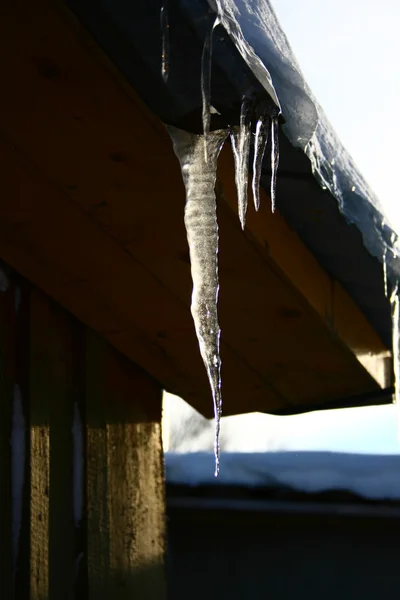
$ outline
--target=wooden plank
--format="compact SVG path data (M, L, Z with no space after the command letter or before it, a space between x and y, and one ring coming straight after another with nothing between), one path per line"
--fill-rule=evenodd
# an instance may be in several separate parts
M182 220L183 192L179 169L166 134L126 88L82 30L49 0L40 0L33 5L25 0L17 0L3 21L4 34L0 39L0 60L6 86L0 99L1 127L11 143L4 142L3 164L8 165L2 184L10 201L0 207L1 221L0 254L90 326L104 334L111 343L143 367L171 391L182 396L208 415L212 406L189 315L190 283L187 247ZM332 327L332 287L328 278L296 237L277 216L276 226L280 235L274 235L275 221L261 219L262 231L243 235L234 216L233 170L228 164L221 179L221 321L223 325L223 378L226 414L254 410L276 412L293 404L316 402L376 389L378 384L353 356L359 338L346 333L354 320L347 318L349 325ZM360 345L378 355L385 349L365 319L361 318L358 329L364 337ZM32 162L40 169L40 173L32 170Z
M30 351L31 485L31 598L35 600L50 599L69 599L73 596L74 582L75 530L73 516L73 459L72 436L73 408L71 334L70 319L51 301L34 289L31 294L30 321Z
M88 530L88 574L89 598L102 599L117 598L165 598L164 559L165 545L165 507L161 439L161 389L151 379L114 350L93 332L88 331L87 342L87 384L86 403L87 425L87 508Z
M335 336L348 347L357 359L383 389L391 384L387 364L390 353L364 315L339 283L323 271L312 254L302 243L295 232L290 229L278 210L272 213L270 200L266 193L260 189L261 207L257 214L250 202L248 210L246 236L256 244L263 255L284 279L290 280ZM234 183L234 169L232 153L226 146L221 153L218 169L218 187L220 196L231 208L233 212L237 213L236 190Z
M12 427L13 397L15 381L15 350L14 289L4 266L0 264L0 508L0 570L1 574L0 581L0 597L12 599L14 595L14 579L16 563L16 545L13 539L13 525L12 468Z
M27 162L20 152L10 146L0 135L0 159L7 168L1 173L1 181L8 203L0 202L0 254L12 265L81 320L104 335L114 346L143 367L167 388L208 412L212 412L212 404L207 380L198 349L188 305L178 299L133 257L101 230L51 183ZM224 347L224 360L227 370L235 374L235 379L225 382L226 394L239 411L242 399L246 395L250 406L266 403L273 409L285 402L263 378L241 360L235 351Z
M85 396L86 430L87 512L87 558L89 599L110 597L109 579L110 575L109 556L109 526L108 493L107 487L108 479L107 435L106 418L104 407L105 400L104 379L104 372L108 346L105 340L96 335L89 330L86 337L86 392Z
M73 474L73 422L74 404L78 390L74 388L74 375L73 338L78 326L74 318L68 315L52 301L47 312L49 332L48 343L52 346L50 355L54 362L54 378L52 382L50 413L50 481L49 562L49 593L50 599L68 600L73 597L75 574L75 553L76 531L74 520L73 501L75 492Z

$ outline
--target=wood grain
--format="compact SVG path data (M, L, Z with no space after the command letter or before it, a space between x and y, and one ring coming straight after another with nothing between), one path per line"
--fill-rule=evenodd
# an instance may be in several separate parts
M89 331L87 337L87 380L86 397L87 429L88 573L89 597L94 599L143 597L148 598L165 598L164 560L165 546L165 506L161 438L161 402L162 392L156 383L109 346L97 335Z

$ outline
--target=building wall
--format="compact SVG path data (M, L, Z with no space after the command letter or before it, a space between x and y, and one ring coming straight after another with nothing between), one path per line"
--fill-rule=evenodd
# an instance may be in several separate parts
M5 267L0 272L0 389L1 461L0 484L1 508L1 555L0 597L9 600L67 600L147 598L165 599L164 553L165 525L164 477L161 437L161 411L162 389L148 375L116 351L101 335L90 330L15 272Z
M398 564L400 524L399 519L317 515L266 513L251 513L223 510L219 511L195 509L170 508L168 512L168 573L169 599L182 600L189 597L193 600L219 600L223 599L238 600L291 600L295 599L320 600L367 600L397 598L399 586Z

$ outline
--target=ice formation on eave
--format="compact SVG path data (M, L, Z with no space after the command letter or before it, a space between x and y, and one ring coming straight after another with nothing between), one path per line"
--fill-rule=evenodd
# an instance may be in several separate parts
M327 188L338 201L340 209L348 222L356 224L370 253L381 261L385 251L389 278L395 280L400 277L400 243L378 199L372 192L356 168L350 156L343 147L305 81L285 35L268 0L208 0L211 8L218 14L218 18L249 67L270 96L281 109L285 122L283 130L293 145L304 150L309 158L314 172L322 185Z
M339 208L349 224L355 224L362 235L364 244L369 252L383 263L386 289L389 281L392 291L389 296L392 313L393 351L396 401L400 403L399 330L398 316L400 269L400 247L399 232L395 232L378 199L368 186L339 140L305 81L285 35L268 0L208 0L211 8L216 11L219 21L227 31L246 63L271 97L281 109L285 122L283 130L293 145L302 149L309 158L314 174L324 188L328 189L338 202Z
M170 126L168 130L173 142L174 150L179 160L186 192L185 215L185 225L188 239L193 287L191 309L202 358L206 368L212 392L216 425L215 444L216 476L219 470L219 431L222 406L220 368L220 331L217 313L217 301L219 288L217 255L218 251L218 231L215 190L217 159L227 135L225 130L212 131L206 136L186 132ZM207 153L203 150L207 142Z
M185 132L169 125L168 130L173 143L175 153L179 161L186 192L185 223L189 247L193 287L191 309L202 358L206 368L213 397L215 421L215 475L219 473L219 442L220 420L222 412L220 343L220 330L218 321L217 306L219 285L217 256L218 252L218 230L216 212L215 182L218 156L224 142L230 136L235 165L235 177L238 200L238 211L241 224L244 230L248 200L249 165L252 134L252 118L256 124L256 136L254 146L254 170L252 187L255 206L258 210L260 200L259 189L262 163L267 141L268 125L271 129L271 209L275 207L276 176L279 160L277 110L273 114L257 113L251 97L242 97L239 126L229 127L225 130L210 131L211 113L210 91L211 87L212 42L213 32L220 20L217 16L204 40L201 69L201 86L203 135Z
M293 145L301 148L309 158L313 172L321 184L337 199L339 207L347 222L356 224L362 235L365 247L383 263L385 272L385 287L392 290L390 296L392 311L393 348L396 400L400 401L399 318L400 244L379 203L356 168L351 158L341 144L303 78L299 67L268 0L207 0L217 16L205 40L202 61L201 89L203 106L203 135L189 134L169 127L176 154L180 162L186 190L185 222L190 250L193 284L192 311L201 352L208 374L213 396L216 421L215 453L217 475L219 463L219 431L222 403L220 385L219 328L217 316L218 279L217 262L218 240L214 188L218 154L229 133L234 155L239 218L244 229L246 219L250 149L252 133L252 120L255 125L255 135L253 166L253 195L256 210L259 206L259 184L262 161L266 144L266 124L270 123L271 137L271 208L275 209L275 195L276 175L279 159L278 140L278 115L281 110L285 120L284 132ZM229 35L243 58L275 104L275 114L256 114L250 98L243 96L239 126L225 131L210 132L212 35L216 24L221 24Z
M186 193L185 212L185 224L189 248L193 286L191 309L202 358L206 368L213 397L215 421L215 458L216 464L215 475L219 473L219 441L220 421L222 413L220 342L220 330L218 321L217 306L219 285L218 272L218 232L215 189L217 161L221 149L229 133L231 138L235 164L235 176L238 198L238 210L241 223L244 229L246 216L249 164L251 137L251 108L246 97L243 100L239 127L223 130L209 131L209 120L206 119L203 135L199 135L168 126L168 130L173 143L174 151L180 163ZM277 120L275 116L259 115L256 120L271 123L271 139L272 143L271 160L272 175L271 180L271 192L272 210L274 210L276 172L279 160L277 141ZM259 201L259 172L252 187L256 206ZM255 144L255 163L260 164L259 154L264 153L265 143ZM204 105L210 110L208 85L203 92ZM209 79L202 77L203 83Z

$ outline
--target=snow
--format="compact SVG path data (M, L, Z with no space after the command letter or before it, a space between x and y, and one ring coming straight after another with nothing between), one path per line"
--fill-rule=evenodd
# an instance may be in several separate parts
M166 463L166 473L167 483L193 486L214 484L257 487L288 486L296 490L313 493L331 490L347 490L366 498L400 500L400 447L394 415L397 409L393 405L313 412L307 414L281 417L258 413L224 417L221 432L221 466L218 481L212 477L212 466L213 430L212 423L181 399L169 394L164 394L163 413L163 439Z
M397 235L393 236L393 227L377 197L373 194L334 132L321 108L304 79L300 68L268 0L209 0L210 5L218 11L219 20L227 31L242 56L271 97L281 109L286 122L283 129L292 144L304 150L309 158L313 169L322 186L326 187L338 201L339 207L349 223L354 223L361 232L366 248L381 261L385 252L389 277L395 282L400 276L400 243ZM379 123L379 117L374 113L370 117Z
M271 77L270 73L265 63L248 42L246 38L247 31L244 31L238 21L238 15L240 18L240 8L237 2L230 0L209 0L209 3L213 9L217 11L219 20L234 42L237 48L245 61L250 67L266 90L276 105L280 110L280 104Z
M217 481L211 475L212 454L204 452L186 454L166 453L166 479L168 484L195 486L222 485L230 485L257 488L287 486L295 490L310 493L316 493L331 490L347 490L364 498L374 500L400 500L400 456L386 456L328 453L318 452L236 453L224 453L221 457L221 472Z
M400 26L400 4L395 0L351 0L326 0L304 0L297 2L290 0L270 0L304 73L306 81L313 91L345 146L378 196L398 231L400 227L400 206L393 191L397 186L397 141L400 136L400 121L392 115L400 101L400 78L398 74L398 58L400 51L400 40L398 33Z

